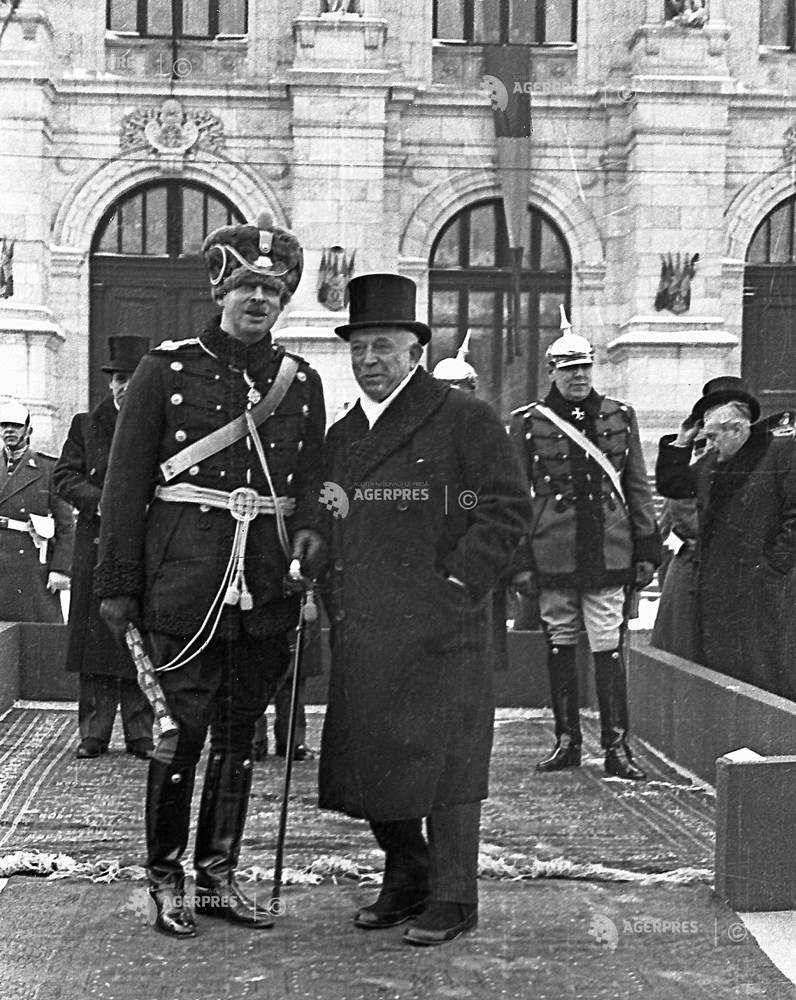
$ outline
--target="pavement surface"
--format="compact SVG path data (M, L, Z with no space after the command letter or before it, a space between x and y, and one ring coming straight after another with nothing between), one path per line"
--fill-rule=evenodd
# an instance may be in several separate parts
M380 861L365 824L314 809L315 763L295 765L287 860L289 885L283 893L284 911L271 931L253 932L201 917L197 939L177 942L157 934L150 927L141 863L141 798L146 766L124 754L120 733L115 734L111 753L95 762L74 762L76 718L73 712L17 707L0 720L0 876L0 954L0 1000L153 1000L249 998L327 1000L436 1000L440 998L644 998L732 1000L742 997L796 1000L796 988L761 951L747 925L712 893L713 801L711 790L678 773L649 747L637 747L651 781L634 785L603 778L594 717L586 717L586 760L578 771L539 777L532 765L551 745L549 712L498 710L491 794L483 812L479 927L446 947L420 950L402 942L402 927L379 932L359 931L350 920L357 908L373 899ZM280 765L270 758L258 767L241 863L257 897L268 898L279 792ZM312 710L308 742L317 745L323 712ZM37 865L56 877L31 877Z

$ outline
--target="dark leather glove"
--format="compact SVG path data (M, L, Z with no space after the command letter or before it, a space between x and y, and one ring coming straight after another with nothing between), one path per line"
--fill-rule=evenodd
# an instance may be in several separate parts
M523 596L530 597L534 597L537 592L537 587L535 578L533 572L529 570L524 570L514 575L511 582L511 587Z
M317 578L326 563L327 553L327 546L321 535L313 529L300 529L294 533L292 558L300 561L302 574L313 580Z
M140 608L138 598L124 595L102 599L100 606L100 613L107 626L118 642L124 645L124 635L127 625L138 620L140 616Z

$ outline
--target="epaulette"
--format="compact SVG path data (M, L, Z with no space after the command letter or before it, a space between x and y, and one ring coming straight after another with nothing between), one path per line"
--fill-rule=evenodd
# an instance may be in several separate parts
M151 349L150 353L161 352L170 352L179 350L186 347L199 344L199 337L195 337L177 341L173 340L165 340L155 347Z
M511 416L515 416L524 413L529 410L533 407L536 406L538 401L534 401L530 403L518 408L511 411Z

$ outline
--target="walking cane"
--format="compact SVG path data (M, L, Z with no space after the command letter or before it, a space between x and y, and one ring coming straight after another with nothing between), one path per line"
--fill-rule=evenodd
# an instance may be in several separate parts
M312 586L308 584L302 594L294 655L288 730L286 746L284 780L274 866L273 886L269 908L275 916L282 912L281 897L284 849L286 832L290 784L291 780L297 715L300 677L300 657L304 624L316 621L318 613ZM292 560L288 574L293 581L303 580L299 560Z

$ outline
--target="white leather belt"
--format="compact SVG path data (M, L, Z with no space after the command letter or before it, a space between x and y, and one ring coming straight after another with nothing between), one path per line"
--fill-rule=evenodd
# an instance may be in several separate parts
M30 533L30 523L28 522L5 517L0 517L0 529L6 529L21 532Z
M170 486L158 486L155 490L155 497L166 502L189 503L210 508L228 510L236 521L250 521L260 514L275 515L275 506L274 497L259 495L253 488L241 487L231 492L224 491L183 483ZM296 502L294 498L282 496L275 498L283 515L289 517L294 513Z

